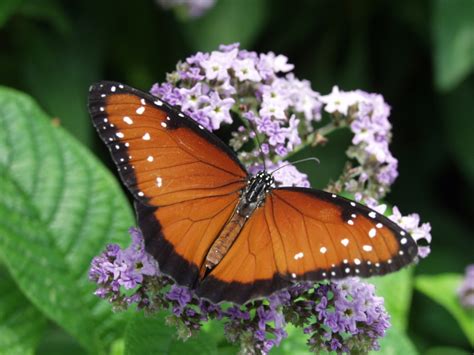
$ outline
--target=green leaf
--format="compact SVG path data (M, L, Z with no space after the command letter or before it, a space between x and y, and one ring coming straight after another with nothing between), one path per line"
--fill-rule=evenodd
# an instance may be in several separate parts
M217 354L217 347L214 339L212 335L203 330L197 335L190 338L184 342L176 337L177 330L172 326L165 325L167 313L163 312L153 317L148 317L138 313L128 324L125 336L125 354L129 355L156 354L174 354L178 355L185 354Z
M387 330L385 337L380 340L380 351L374 351L370 352L371 354L396 355L402 354L405 355L417 355L418 353L417 349L405 333L397 328L398 327L393 326Z
M16 11L24 0L3 0L1 1L0 2L0 28L3 27L8 20Z
M11 355L18 354L33 354L36 347L43 333L46 322L46 318L33 306L17 287L14 282L5 270L0 270L0 276L1 280L0 285L0 354L7 354Z
M211 10L203 16L183 24L185 31L185 35L187 35L195 50L206 51L214 50L221 44L230 44L236 42L240 42L242 48L250 48L255 41L258 34L264 26L266 20L267 10L267 4L265 0L242 0L238 1L230 0L219 0Z
M402 331L406 331L407 327L409 312L413 290L413 267L405 268L395 273L389 274L382 277L373 277L367 280L368 281L376 286L376 295L384 298L384 304L391 318L391 324Z
M454 274L439 274L432 276L417 276L415 279L415 288L432 299L446 309L456 320L473 347L474 345L474 310L464 310L458 301L457 290L460 287L463 277L462 275Z
M309 349L306 343L308 336L303 333L303 329L297 328L290 324L284 329L288 332L288 337L282 340L282 341L278 347L274 347L271 352L272 355L282 355L286 354L299 355L308 355L312 354Z
M111 314L110 306L93 295L94 287L88 280L88 269L92 258L101 252L107 243L117 242L124 245L128 241L127 230L133 223L131 211L121 189L110 173L85 149L60 127L55 126L28 96L7 88L0 88L0 213L0 257L23 292L41 311L75 337L86 348L96 353L101 351L122 331L124 314Z
M438 88L445 91L452 89L457 85L471 72L474 67L474 2L471 0L434 0L434 6L433 27L434 47L435 81Z
M424 352L424 355L447 355L445 354L454 355L472 355L472 353L465 351L466 350L450 347L434 347L429 349Z

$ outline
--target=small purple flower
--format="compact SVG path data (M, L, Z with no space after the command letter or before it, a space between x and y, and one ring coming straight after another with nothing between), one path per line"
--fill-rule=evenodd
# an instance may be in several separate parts
M168 9L178 7L183 7L186 11L189 17L194 18L200 17L212 7L214 6L216 0L157 0L158 4L165 9Z
M170 300L176 301L176 302L182 310L192 299L192 294L189 288L175 285L174 284L169 292L168 292L166 297Z
M259 73L256 69L254 60L246 58L248 59L242 59L234 61L232 68L234 69L236 77L241 81L245 81L247 80L257 82L261 81L261 77Z
M212 92L209 97L207 104L203 110L207 115L211 121L211 125L214 130L218 129L223 122L232 123L232 119L230 115L230 110L234 103L235 103L235 99L229 98L221 99L218 93Z
M333 113L338 112L347 116L349 107L353 105L358 101L359 97L356 93L350 92L349 93L345 92L341 92L338 87L339 86L334 86L331 93L328 95L321 96L320 99L325 105L324 110L329 113Z
M474 309L474 263L466 267L465 273L465 277L459 289L458 290L458 294L460 302L463 307L467 309Z
M201 61L200 65L205 71L206 78L209 80L216 80L223 81L229 78L228 70L232 67L233 63L236 58L238 53L238 49L236 48L228 52L224 52L216 51L212 52L209 58Z

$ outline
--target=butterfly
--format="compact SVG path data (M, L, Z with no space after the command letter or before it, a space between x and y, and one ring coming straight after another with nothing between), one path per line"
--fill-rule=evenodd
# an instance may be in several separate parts
M366 277L393 272L412 262L418 254L417 244L409 234L383 215L363 205L332 193L308 188L294 187L276 187L272 175L264 170L251 176L232 150L215 135L176 108L149 94L123 84L103 81L90 87L88 106L93 123L99 135L109 149L123 183L133 195L138 224L144 236L146 251L157 260L160 270L172 278L177 284L193 288L197 295L215 303L226 301L242 304L286 288L299 281L316 281L357 276Z

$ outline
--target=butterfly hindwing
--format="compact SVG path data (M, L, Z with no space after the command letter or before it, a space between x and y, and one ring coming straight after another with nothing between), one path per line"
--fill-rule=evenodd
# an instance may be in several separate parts
M318 281L328 279L338 279L350 276L369 277L395 271L413 261L417 254L417 245L409 234L387 218L365 206L339 196L318 190L294 187L274 189L267 197L264 206L256 210L242 230L241 234L226 256L197 290L200 295L216 302L224 300L243 303L248 299L267 296L276 291L290 285L295 281Z

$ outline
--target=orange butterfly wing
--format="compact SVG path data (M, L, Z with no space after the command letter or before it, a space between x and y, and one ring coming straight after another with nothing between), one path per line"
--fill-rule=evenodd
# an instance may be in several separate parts
M239 198L238 192L245 186L247 173L232 151L214 135L180 112L153 96L122 84L110 82L102 82L91 86L89 97L89 110L98 133L109 149L118 169L120 178L135 197L138 223L144 235L147 251L158 260L161 270L173 277L179 284L193 286L197 277L197 272L211 244L232 213Z
M252 298L266 296L299 280L319 281L325 279L335 279L351 276L369 277L395 271L413 261L417 254L417 245L407 233L387 218L365 206L327 192L303 188L279 188L273 190L267 197L264 206L256 210L247 223L235 243L221 262L204 281L198 290L199 294L215 302L226 300L243 303Z

